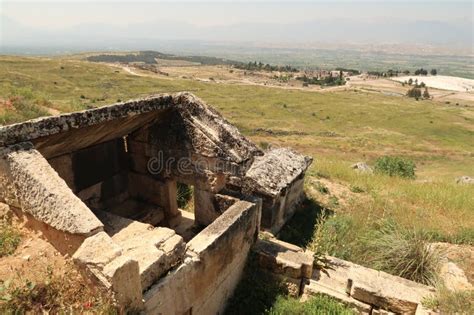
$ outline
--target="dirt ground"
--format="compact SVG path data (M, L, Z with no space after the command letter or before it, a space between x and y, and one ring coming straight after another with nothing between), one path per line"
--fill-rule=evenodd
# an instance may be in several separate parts
M61 255L52 245L42 238L40 234L24 227L18 219L14 218L12 224L21 234L21 242L14 253L12 255L0 258L0 281L10 280L19 284L28 281L37 282L44 281L46 275L50 270L57 275L62 275L69 271L72 263L70 258Z

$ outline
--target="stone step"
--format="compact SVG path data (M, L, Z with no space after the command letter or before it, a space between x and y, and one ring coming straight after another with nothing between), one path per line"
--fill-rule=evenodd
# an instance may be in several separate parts
M165 217L164 212L162 208L153 204L132 199L129 199L107 210L112 213L118 216L127 218L149 224L155 226L159 225L163 221Z
M195 225L195 217L194 213L193 213L179 209L179 210L181 214L179 224L178 224L173 228L176 232L178 235L182 236L185 241L187 242L193 238L199 231L199 227Z
M292 244L275 239L264 240L260 238L255 245L254 250L257 254L259 265L263 268L267 269L271 272L295 279L310 278L313 271L313 252L305 251L301 248Z
M336 290L332 287L328 287L314 280L310 279L304 288L304 292L301 298L302 303L307 300L312 296L317 294L321 294L330 296L334 298L344 304L356 310L360 314L371 314L372 306L355 299L346 293L336 289Z
M368 268L330 256L326 256L327 262L327 268L323 270L314 270L313 275L311 279L308 294L312 290L311 285L317 289L324 288L330 288L335 297L346 296L377 308L385 309L395 313L414 314L422 309L421 302L425 297L429 297L435 293L435 288L424 285L380 271Z
M182 237L176 234L173 230L163 227L154 227L150 225L118 216L110 213L100 212L97 215L104 225L106 231L122 250L124 255L138 261L142 287L144 291L153 285L157 280L171 269L182 261L185 251L185 244Z

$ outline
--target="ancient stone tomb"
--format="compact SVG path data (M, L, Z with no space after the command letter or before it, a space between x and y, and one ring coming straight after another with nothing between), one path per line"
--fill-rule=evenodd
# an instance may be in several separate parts
M263 152L242 135L217 112L189 93L164 94L65 115L42 118L0 128L0 200L37 225L45 237L62 252L70 254L89 276L113 291L120 305L162 314L212 314L223 310L226 301L239 279L250 247L255 242L260 228L276 233L290 217L303 197L303 178L312 159L283 148ZM193 188L192 212L178 209L178 185Z

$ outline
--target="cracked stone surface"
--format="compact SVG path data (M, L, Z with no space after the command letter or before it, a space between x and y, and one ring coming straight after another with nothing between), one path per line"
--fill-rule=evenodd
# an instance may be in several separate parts
M262 156L256 157L254 162L246 173L244 181L245 189L249 191L257 191L272 196L276 196L306 170L312 162L312 158L310 157L299 154L287 148L276 148L267 152Z

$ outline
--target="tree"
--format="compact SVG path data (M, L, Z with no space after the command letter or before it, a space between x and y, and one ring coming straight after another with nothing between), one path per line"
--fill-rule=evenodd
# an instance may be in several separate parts
M418 86L422 88L426 86L427 85L423 82L422 82L419 84L420 85Z
M426 86L425 89L423 93L423 98L428 99L430 98L430 93L429 95L428 89Z
M428 71L422 68L415 70L414 74L417 75L427 75L428 73Z
M432 73L430 74L434 76L437 75L437 70L435 69L431 69L430 73Z
M408 83L408 85L412 85L413 81L412 78L409 78Z
M410 97L414 98L418 100L421 96L422 94L420 89L416 87L413 87L407 91L407 96Z

